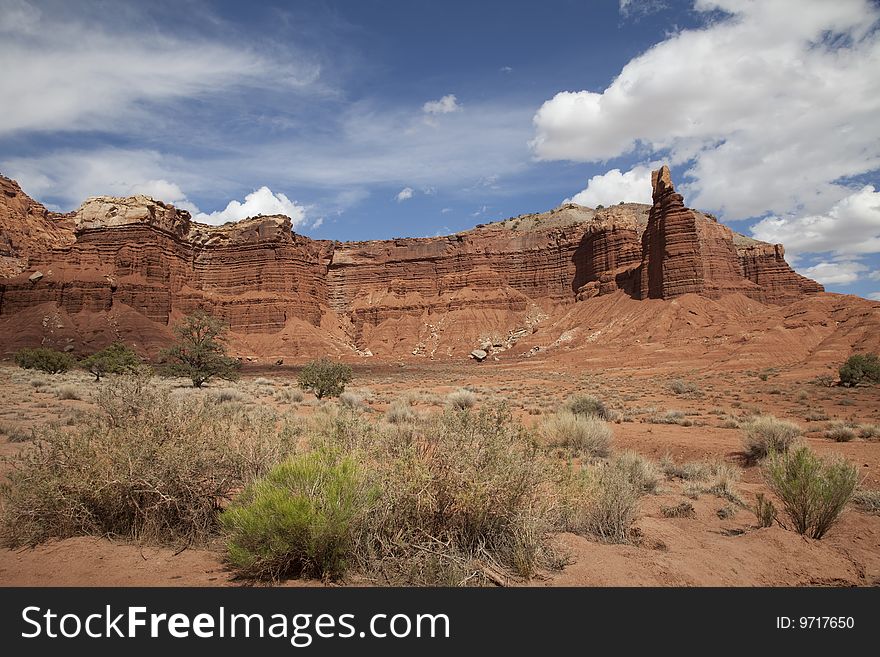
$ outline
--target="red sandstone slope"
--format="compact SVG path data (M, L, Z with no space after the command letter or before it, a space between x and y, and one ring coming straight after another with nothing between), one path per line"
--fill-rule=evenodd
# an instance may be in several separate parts
M653 335L667 345L692 339L684 325L683 334L664 332L664 319L674 307L668 300L693 295L703 300L691 310L706 333L733 335L752 320L730 315L727 306L749 304L747 313L766 319L779 317L790 304L820 300L821 286L794 273L784 260L782 246L764 244L736 234L710 217L684 207L665 167L654 175L654 206L628 204L597 210L569 204L547 213L517 217L448 237L341 243L314 240L292 233L288 217L259 217L215 228L195 223L187 212L145 197L88 199L76 213L62 217L47 212L4 178L7 202L0 209L0 236L6 236L6 258L18 264L0 280L0 331L6 355L21 346L41 343L84 353L120 338L151 354L168 341L170 323L197 307L206 307L230 323L235 350L242 356L272 357L313 355L459 358L484 345L499 359L553 351L555 341L589 352L599 338L583 342L574 336L604 317L606 335L613 334L622 313L642 317L629 322L649 344ZM834 297L852 308L871 303L846 297ZM613 342L621 349L640 344L620 337ZM867 310L866 323L876 326L877 318ZM831 343L852 347L846 337Z

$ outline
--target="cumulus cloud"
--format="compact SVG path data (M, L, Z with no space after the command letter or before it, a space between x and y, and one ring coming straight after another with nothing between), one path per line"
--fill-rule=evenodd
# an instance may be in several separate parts
M213 212L209 214L201 213L194 216L195 220L202 223L217 225L260 215L271 215L282 214L290 217L293 227L304 222L306 218L305 208L290 199L283 193L273 193L268 187L264 186L246 196L243 203L236 200L230 201L224 210Z
M869 293L867 296L868 299L875 301L880 301L880 292L872 292L874 293Z
M461 105L458 104L455 94L448 94L437 100L425 102L422 109L424 113L432 115L441 114L447 114L461 110Z
M859 280L861 274L868 270L868 266L856 261L824 261L803 270L804 274L824 285L846 285L854 283Z
M405 187L396 195L396 199L398 203L408 200L412 198L414 194L414 190L410 187Z
M187 196L177 184L163 179L156 180L148 180L142 183L137 183L129 187L129 195L141 194L163 202L169 203L175 206L186 210L195 215L200 212L199 208L187 198Z
M763 241L784 244L787 252L793 256L807 252L831 252L837 255L854 255L880 253L880 193L868 184L859 191L849 195L834 205L825 213L799 217L781 217L773 216L762 219L751 228L752 236Z
M666 8L666 3L661 0L619 0L619 11L625 17L639 17L648 15Z
M852 192L839 180L878 170L880 159L880 31L875 28L880 8L867 0L802 0L797 1L695 0L694 9L707 17L704 28L679 30L628 63L604 91L563 91L544 103L533 118L535 133L530 145L539 160L602 161L629 154L646 159L664 158L682 167L683 178L691 179L682 189L690 205L715 211L729 220L796 211L806 214L822 213Z
M600 205L609 206L624 201L650 204L652 200L651 169L646 166L638 166L624 173L617 169L613 169L604 174L594 176L590 178L585 189L566 201L594 208Z

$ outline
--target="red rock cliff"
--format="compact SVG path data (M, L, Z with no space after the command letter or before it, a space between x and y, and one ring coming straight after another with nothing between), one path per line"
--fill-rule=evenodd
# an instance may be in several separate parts
M176 317L202 306L226 320L237 335L281 335L280 353L326 349L331 343L344 350L431 353L443 347L438 326L454 324L463 344L489 337L503 341L513 334L520 334L556 308L621 290L637 299L672 298L689 292L715 298L735 292L769 303L783 304L822 290L819 285L794 273L784 260L782 247L749 240L701 213L686 208L665 167L654 173L654 205L626 204L598 210L567 204L550 212L520 216L452 236L341 243L313 240L293 233L287 216L258 217L214 228L193 222L188 212L146 197L88 199L74 214L57 216L25 196L14 182L0 178L0 259L0 333L13 333L17 343L46 341L46 319L55 311L67 316L66 339L74 349L119 338L139 324L153 326L159 343ZM118 313L127 313L127 327L120 328ZM28 327L39 320L42 329Z

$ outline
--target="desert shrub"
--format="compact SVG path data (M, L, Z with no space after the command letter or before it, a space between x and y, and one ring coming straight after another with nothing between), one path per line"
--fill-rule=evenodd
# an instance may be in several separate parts
M409 402L405 399L398 399L393 402L386 411L385 418L389 423L395 424L399 424L413 421L417 417Z
M880 425L874 425L866 424L859 426L859 437L865 440L875 440L880 438Z
M694 518L696 514L694 507L690 502L683 501L678 504L671 506L665 505L661 505L660 509L662 516L669 518Z
M618 544L630 543L633 539L633 525L637 517L639 508L638 501L640 493L624 469L611 467L594 468L594 475L584 497L585 502L578 523L573 529L582 533L589 533L604 542Z
M12 443L23 442L32 439L33 435L32 430L27 430L16 424L5 422L0 422L0 436L6 436L8 442Z
M350 366L336 362L326 357L307 363L298 375L299 386L304 390L313 392L318 399L339 396L344 392L346 384L352 380L352 371Z
M17 365L24 369L36 369L51 374L57 374L66 372L74 366L76 362L73 356L67 353L44 347L36 348L23 348L16 353L14 359Z
M858 489L853 496L852 501L855 506L864 511L875 514L880 513L880 490Z
M245 400L245 396L239 391L234 388L227 388L216 391L214 396L218 402L224 403L233 402L240 403Z
M626 451L615 454L611 462L611 466L619 469L625 473L637 491L647 493L655 493L661 480L661 474L655 463L632 451Z
M367 538L362 544L361 555L370 570L381 572L387 580L419 584L456 584L492 581L499 567L521 576L530 576L541 566L553 562L548 535L551 528L550 496L541 491L551 482L535 451L533 441L505 407L474 412L446 410L414 425L388 427L388 431L367 441L368 460L381 494L371 514Z
M821 374L817 375L813 381L814 384L823 387L832 387L834 384L834 379L831 375L827 374Z
M757 493L756 502L754 511L759 523L759 527L770 527L776 519L777 515L776 509L772 501L766 498L763 493Z
M841 383L847 386L854 386L862 382L869 383L880 383L880 359L876 353L868 353L866 354L857 354L851 355L843 365L839 368L839 375Z
M121 343L115 343L89 356L82 363L82 367L95 376L95 380L98 381L107 374L118 374L135 371L140 365L142 361L133 350Z
M729 504L720 508L716 511L716 515L719 519L723 520L727 520L735 517L737 513L738 509L734 506Z
M264 377L259 377L254 379L253 383L258 386L266 386L270 387L274 385L273 381Z
M700 388L696 383L680 379L676 379L670 382L670 388L676 395L691 394L697 394L701 392Z
M162 352L162 358L168 363L166 369L169 374L190 378L194 387L199 388L213 378L232 380L237 379L241 363L236 359L227 356L225 341L226 326L219 320L201 310L197 310L174 326L174 332L177 337L175 344Z
M842 423L836 423L827 428L823 433L824 437L839 442L848 442L854 440L856 437L856 432L853 428L849 427Z
M31 447L13 457L2 521L2 541L9 546L34 545L50 538L83 535L113 536L157 544L188 544L205 542L217 528L217 518L224 500L287 453L294 439L289 427L278 428L278 419L260 408L250 412L219 405L211 399L175 399L165 392L144 385L138 398L132 393L139 385L123 386L125 399L112 400L113 388L105 383L106 390L97 399L104 410L71 427L46 427L38 432ZM120 380L136 378L123 375ZM133 399L139 404L130 408Z
M457 410L466 410L472 408L476 402L476 396L472 391L465 389L460 389L448 394L446 398L446 403L448 407Z
M301 403L304 399L304 394L299 388L289 387L284 387L276 392L275 397L278 401L286 403Z
M785 451L802 434L799 426L793 423L777 419L773 415L755 417L743 426L744 437L743 442L746 457L750 462L755 462L767 456L771 451L780 452Z
M660 461L660 468L662 473L669 478L679 478L688 481L699 481L708 479L710 475L711 469L708 463L703 461L694 461L678 464L667 454L662 457Z
M742 501L737 492L735 486L740 477L740 469L719 459L704 461L694 461L677 464L667 455L660 460L660 470L669 478L679 478L685 481L691 482L684 492L687 496L697 499L701 493L708 493L727 500L742 506Z
M353 392L346 391L339 395L338 401L342 407L352 410L356 410L362 408L364 404L364 400L362 396Z
M592 456L604 457L610 453L610 447L613 433L610 427L605 421L594 415L578 415L568 412L559 412L544 419L541 423L539 430L544 444L549 447L558 447L570 449L576 452Z
M595 416L605 420L609 419L609 413L604 403L595 397L587 395L578 395L568 400L563 409L576 415L591 416Z
M229 563L242 576L276 580L286 576L304 576L335 578L344 574L351 558L357 531L372 503L372 493L366 490L355 463L350 458L340 458L328 451L321 450L293 457L273 467L266 476L250 485L221 516L221 524L229 535L227 546Z
M763 467L766 481L782 502L785 511L797 532L820 540L835 522L854 493L858 478L856 467L838 456L824 461L805 445L799 445L786 452L770 454Z
M80 400L81 396L79 390L74 386L68 385L58 387L56 395L59 400Z

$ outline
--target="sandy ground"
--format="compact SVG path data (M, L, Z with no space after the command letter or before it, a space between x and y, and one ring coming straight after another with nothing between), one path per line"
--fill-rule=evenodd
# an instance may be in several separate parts
M727 373L693 369L663 372L637 367L587 371L538 361L524 366L467 363L392 364L357 367L351 389L363 395L367 410L380 414L398 397L408 392L419 410L438 410L446 394L463 386L476 392L479 405L506 402L527 425L558 408L573 393L590 393L602 398L616 414L613 446L657 459L667 455L678 462L716 457L743 468L737 490L749 507L758 492L767 492L758 467L744 465L737 419L751 413L770 413L803 426L807 443L821 453L841 453L860 467L863 488L880 489L880 441L859 439L839 444L822 433L834 421L855 425L880 424L880 387L832 388L813 381L814 374L782 369ZM683 496L683 483L667 480L658 494L644 496L637 526L642 540L634 546L608 545L567 533L556 538L570 561L565 568L527 582L510 582L535 586L581 586L626 585L697 586L880 585L880 517L851 507L822 541L809 540L780 527L758 528L754 513L741 507L724 519L718 515L727 502L707 493L694 500ZM239 585L223 565L221 544L183 551L123 544L100 538L81 537L51 542L32 549L0 550L0 585L218 586ZM91 377L80 372L53 377L6 366L0 367L0 456L13 454L26 445L30 430L48 422L76 422L78 415L90 412ZM295 381L295 369L283 367L248 371L238 384L217 383L213 388L237 388L249 403L284 407L300 415L310 414L319 403L310 396L296 405L283 400L281 393ZM693 518L665 518L660 509L687 500L694 504ZM680 378L696 390L676 395L670 384ZM676 424L658 423L670 411L680 411ZM182 382L166 382L184 394L210 394L182 388ZM71 387L79 399L60 399Z

